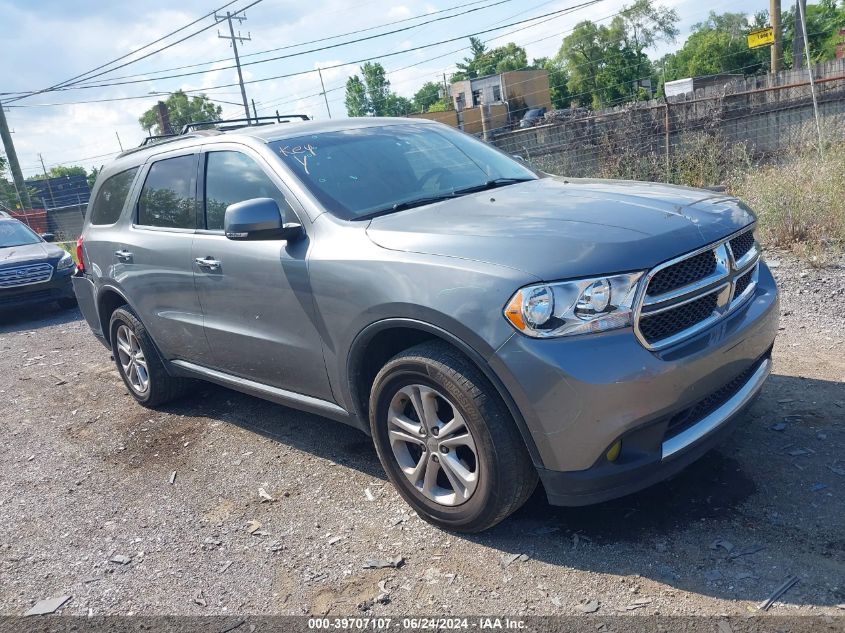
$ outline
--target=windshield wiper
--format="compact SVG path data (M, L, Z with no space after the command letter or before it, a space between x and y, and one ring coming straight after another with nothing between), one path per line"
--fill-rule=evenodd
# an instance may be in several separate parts
M513 184L535 180L535 178L503 178L490 179L484 183L461 189L454 191L455 195L461 195L479 192Z
M396 203L390 207L363 215L354 219L358 220L369 219L399 211L405 210L454 198L456 194L454 191L449 193L433 196L427 196L413 199Z

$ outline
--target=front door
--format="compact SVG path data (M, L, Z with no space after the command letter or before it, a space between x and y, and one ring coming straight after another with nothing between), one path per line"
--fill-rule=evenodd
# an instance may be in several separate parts
M299 222L291 205L294 201L281 182L259 155L246 148L230 149L204 153L204 205L205 230L200 230L195 237L192 252L196 287L203 312L205 329L216 369L294 392L332 401L322 350L321 339L314 325L314 305L309 285L306 257L309 243L307 237L290 244L281 240L255 241L231 241L223 233L223 220L226 207L237 202L257 198L272 198L277 201L286 222Z

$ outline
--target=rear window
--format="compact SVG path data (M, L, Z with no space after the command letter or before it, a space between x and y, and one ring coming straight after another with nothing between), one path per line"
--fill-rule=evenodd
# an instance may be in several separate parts
M133 181L137 172L137 167L109 177L100 188L93 204L91 215L91 223L95 225L108 225L116 223L120 216Z
M196 229L196 187L197 155L188 155L159 161L152 164L140 195L138 207L138 224L143 226Z

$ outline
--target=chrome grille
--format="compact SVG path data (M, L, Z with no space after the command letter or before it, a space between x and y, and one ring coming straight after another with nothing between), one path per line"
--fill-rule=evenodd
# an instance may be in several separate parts
M671 309L651 315L645 315L640 322L640 330L647 341L651 344L675 335L713 316L717 308L718 298L716 292L705 296Z
M0 289L8 288L12 288L49 281L52 277L53 273L53 266L47 263L36 264L0 269Z
M642 344L650 350L659 350L677 343L698 333L722 318L752 294L757 282L759 250L753 236L753 229L747 229L740 233L660 265L648 274L636 308L635 333Z
M755 245L755 240L753 235L753 231L749 231L730 240L730 244L733 255L736 261L740 261Z
M648 291L650 295L659 295L704 279L715 272L717 263L714 251L709 250L695 256L668 267L660 271L652 278Z

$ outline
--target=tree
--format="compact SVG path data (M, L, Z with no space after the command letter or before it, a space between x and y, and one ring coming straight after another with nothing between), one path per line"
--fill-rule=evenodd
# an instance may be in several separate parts
M179 90L171 94L165 102L168 112L171 127L174 131L178 131L186 124L193 122L212 120L218 120L222 112L222 107L214 104L205 94L189 98L183 91ZM143 113L139 119L140 126L146 131L154 130L157 135L165 132L159 127L158 116L158 107L154 106Z
M680 50L663 58L662 63L666 80L670 81L683 78L727 73L742 74L754 74L767 71L769 67L769 48L752 50L747 47L747 35L753 28L746 15L739 13L730 13L718 14L711 12L707 20L693 26L693 31ZM755 24L764 18L760 17L755 18Z
M99 174L101 170L101 168L94 167L88 175L87 180L89 188L93 190L94 185Z
M414 112L414 104L408 99L392 92L383 67L380 63L367 62L360 68L361 76L355 75L347 79L345 102L349 117L370 116L403 116Z
M30 179L35 180L44 180L47 178L59 178L67 176L87 176L87 173L84 167L78 166L68 166L61 165L52 167L48 172L46 177L44 174L37 174Z
M470 37L471 56L456 64L459 71L452 75L452 81L458 81L515 70L519 70L528 68L527 54L525 49L513 43L508 43L503 46L488 50L483 42L478 38Z
M653 66L645 51L661 41L673 41L677 36L678 15L676 11L655 5L652 0L637 0L631 5L626 7L607 25L598 25L590 21L584 21L578 24L570 35L564 39L555 61L569 74L568 89L578 101L590 101L594 107L602 107L623 101L647 97L640 87L644 80L653 79Z
M836 0L820 0L815 4L808 4L806 10L807 32L810 44L809 48L811 56L814 62L830 60L835 58L836 47L841 38L839 31L845 27L845 2L838 8ZM783 31L783 48L785 65L790 67L795 37L795 8L794 3L791 8L783 12L782 19ZM802 62L806 66L806 58Z
M443 87L439 83L428 81L416 92L413 98L413 106L417 112L428 112L431 106L440 100L440 93Z

